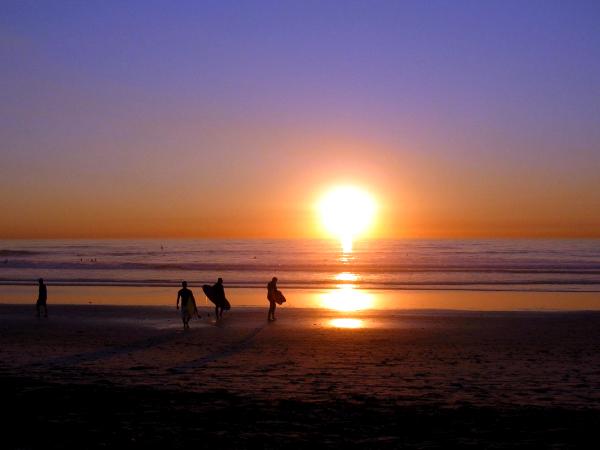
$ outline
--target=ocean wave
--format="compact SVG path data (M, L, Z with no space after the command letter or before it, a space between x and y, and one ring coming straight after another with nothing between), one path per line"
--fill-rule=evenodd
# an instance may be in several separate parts
M523 280L473 280L465 281L443 280L413 281L372 281L355 283L345 282L333 282L329 279L311 280L291 280L281 284L282 288L305 289L332 289L344 286L351 286L358 289L415 290L451 290L532 291L557 291L600 292L600 280L578 279L561 280L549 279ZM117 279L95 278L58 278L46 280L48 285L77 286L113 286L146 287L174 287L180 285L182 279ZM262 279L235 279L230 282L226 283L226 287L237 288L265 288L267 282ZM37 282L29 278L0 278L0 285L32 285ZM215 281L206 279L188 279L188 285L197 287Z
M28 256L37 255L41 252L34 251L24 250L18 250L0 249L0 257L13 257Z
M596 263L585 264L577 263L551 264L544 263L510 264L480 264L476 265L462 264L445 265L423 264L366 264L360 263L352 264L332 263L310 264L283 264L254 262L250 263L179 263L137 262L109 263L84 261L80 262L67 262L25 261L13 260L0 264L0 274L3 269L68 270L88 271L92 270L105 271L190 271L243 272L247 271L254 272L262 271L327 273L352 272L363 274L450 273L549 274L563 274L600 275L600 264Z

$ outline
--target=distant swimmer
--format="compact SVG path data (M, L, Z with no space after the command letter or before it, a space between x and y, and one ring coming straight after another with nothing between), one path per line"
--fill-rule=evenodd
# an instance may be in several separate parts
M178 291L176 308L179 309L180 305L180 298L181 300L181 316L183 324L184 330L189 328L189 321L194 314L199 316L194 296L191 290L187 288L187 282L183 280L182 284L182 288Z
M37 317L40 317L42 307L44 311L44 317L48 317L47 304L47 287L44 283L44 281L41 277L38 281L39 288L38 297L36 304L36 309Z
M286 300L282 293L277 288L277 277L273 277L271 281L267 285L267 298L270 304L268 314L268 322L275 321L275 312L277 304L283 304Z

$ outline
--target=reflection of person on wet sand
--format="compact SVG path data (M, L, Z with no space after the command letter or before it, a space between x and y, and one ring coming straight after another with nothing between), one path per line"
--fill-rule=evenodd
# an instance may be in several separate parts
M47 288L42 278L38 279L39 289L38 298L36 304L36 309L37 317L40 317L40 313L42 308L44 309L44 317L48 317L47 304Z
M189 321L194 313L199 317L196 305L194 296L191 290L187 288L187 282L183 280L182 285L182 289L178 290L177 303L176 308L179 309L180 300L181 298L181 315L184 329L189 329Z
M267 285L267 298L270 304L268 314L268 321L275 321L276 300L276 296L277 286L276 284L278 280L277 277L273 277L271 281Z

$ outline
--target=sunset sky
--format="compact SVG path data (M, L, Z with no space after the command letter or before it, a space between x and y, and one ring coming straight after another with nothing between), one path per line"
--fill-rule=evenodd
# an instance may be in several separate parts
M222 2L118 1L54 2L4 1L0 2L0 238L67 237L320 237L314 209L322 193L339 184L359 185L377 199L378 211L373 236L391 237L600 236L600 1L524 1L338 2L322 1Z

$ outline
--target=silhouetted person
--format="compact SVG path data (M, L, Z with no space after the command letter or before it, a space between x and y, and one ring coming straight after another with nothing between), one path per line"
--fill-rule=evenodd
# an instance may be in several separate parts
M48 317L47 304L47 287L44 283L43 279L41 277L38 281L39 287L38 298L36 304L36 309L37 317L40 317L42 307L44 311L44 317Z
M277 277L273 277L271 281L267 285L267 298L269 302L268 321L275 321L276 300L277 282L278 281Z
M178 292L176 308L179 309L180 301L181 298L181 316L184 328L185 329L189 329L189 321L193 314L199 315L197 309L194 296L191 290L187 288L187 282L183 280L182 284L182 288Z
M223 284L223 278L218 278L217 282L212 286L215 296L218 300L215 306L215 314L217 319L222 318L224 308L223 303L224 303L225 295Z

